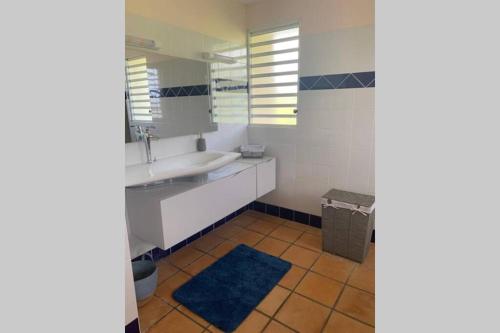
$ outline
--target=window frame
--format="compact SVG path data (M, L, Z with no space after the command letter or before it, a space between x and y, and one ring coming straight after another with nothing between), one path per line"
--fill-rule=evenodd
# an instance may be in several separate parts
M141 64L137 65L129 66L128 62L144 58L145 60L143 65L147 68L145 72L137 72L140 73L146 73L147 86L148 92L147 94L143 94L148 96L147 101L151 103L151 92L149 84L149 74L147 64L147 57L143 56L139 56L125 59L125 85L127 96L126 106L130 125L134 126L138 124L151 124L153 121L151 106L149 108L149 114L144 114L144 116L148 116L152 119L145 120L133 119L138 115L142 115L134 112L135 107L132 106L131 89L134 89L134 87L130 87L130 82L129 75L131 75L128 70L130 67L141 66ZM139 109L145 109L147 108L139 107Z
M298 113L300 85L300 46L301 28L299 22L293 22L288 24L265 29L251 29L247 31L246 45L247 47L247 58L248 56L247 65L248 91L248 126L255 127L265 127L288 128L296 128L298 125ZM298 45L296 52L298 53L297 58L297 82L296 80L297 91L296 95L297 101L295 108L295 117L282 117L285 118L295 118L296 122L295 124L284 124L280 125L276 124L258 124L252 123L252 118L253 114L252 111L253 107L251 103L252 96L251 73L251 59L252 55L250 51L250 39L253 34L264 34L286 30L298 27L299 32L297 37ZM287 52L294 52L295 49L291 49ZM275 117L268 117L271 118L280 118L280 115ZM290 37L282 39L289 39ZM295 37L291 38L295 40Z

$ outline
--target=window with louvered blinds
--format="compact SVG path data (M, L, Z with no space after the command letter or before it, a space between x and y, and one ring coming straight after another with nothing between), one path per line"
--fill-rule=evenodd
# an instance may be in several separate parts
M247 75L247 49L244 45L230 49L218 51L217 54L233 58L236 62L234 64L217 62L211 63L211 82L210 86L213 117L215 123L233 123L248 124L248 97L247 84L248 80Z
M140 58L128 59L126 61L126 78L129 110L131 117L131 121L145 122L149 122L153 120L155 114L155 110L159 109L159 100L150 96L151 91L159 91L158 80L155 69L147 69L147 60L144 56Z
M294 25L270 30L249 33L248 40L249 70L249 97L250 123L258 125L297 125L298 62L299 58L299 25Z

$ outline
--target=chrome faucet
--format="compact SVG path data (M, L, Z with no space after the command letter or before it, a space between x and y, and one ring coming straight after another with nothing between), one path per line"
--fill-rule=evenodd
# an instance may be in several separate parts
M152 159L151 148L151 142L152 140L156 140L159 138L150 133L150 129L149 128L145 128L141 125L137 125L137 135L140 140L145 144L147 159L147 163L149 164L153 163L154 160Z

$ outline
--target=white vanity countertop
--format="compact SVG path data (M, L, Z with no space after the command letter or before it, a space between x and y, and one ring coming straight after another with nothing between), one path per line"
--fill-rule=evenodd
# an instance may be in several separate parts
M132 192L139 193L137 192L147 193L149 198L154 198L158 200L162 200L187 191L194 188L210 183L222 178L229 177L242 171L253 167L253 164L240 162L239 159L224 166L212 171L202 174L193 176L173 178L156 184L150 184L146 186L139 185L126 188L126 192Z
M244 158L242 157L237 160L239 162L246 163L254 165L269 161L275 158L270 156L269 156L265 156L261 158Z
M171 157L158 160L150 164L144 164L131 165L126 167L126 177L125 186L132 186L141 185L173 178L201 174L215 170L235 160L241 156L241 153L230 152L206 151L204 152L195 152Z

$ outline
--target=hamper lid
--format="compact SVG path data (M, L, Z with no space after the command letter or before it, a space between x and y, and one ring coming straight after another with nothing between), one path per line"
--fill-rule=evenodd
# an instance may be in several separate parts
M356 205L356 206L371 207L375 201L375 197L371 195L367 195L351 192L344 191L336 189L332 189L323 196L324 199Z

